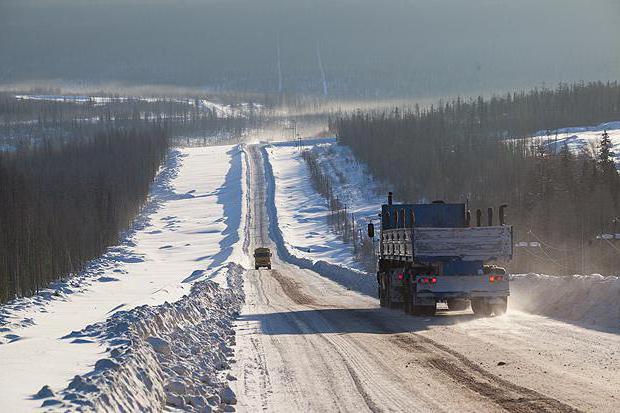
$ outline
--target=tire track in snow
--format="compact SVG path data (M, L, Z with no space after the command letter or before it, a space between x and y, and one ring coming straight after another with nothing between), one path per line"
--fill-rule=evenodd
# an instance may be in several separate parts
M319 338L333 349L348 373L355 388L365 404L368 408L373 413L382 411L364 386L364 381L371 382L373 376L366 373L363 381L356 370L364 371L364 369L360 369L360 362L352 363L351 360L353 353L342 346L343 341L339 344L325 334L320 334L316 331L323 331L324 329L312 327L293 312L289 312L288 315L304 335L312 335ZM326 321L321 317L321 323L328 327ZM337 334L334 330L332 334ZM386 398L385 400L390 400Z
M289 277L284 276L279 272L275 270L271 270L270 274L278 283L282 289L286 296L288 296L291 300L297 304L302 305L315 305L316 303L314 299L308 295L302 292L302 288L299 283L295 280Z
M374 413L376 412L380 412L381 410L368 393L365 389L362 382L359 377L355 371L347 361L343 357L343 361L354 383L356 388L366 404L370 411Z
M486 370L473 362L462 354L444 345L422 335L414 333L398 333L379 320L360 313L352 313L361 322L366 322L373 325L373 328L386 334L391 334L389 339L392 343L411 354L416 356L416 363L423 367L438 370L457 382L509 412L520 413L547 412L560 413L576 413L581 411L558 400L544 395L536 391L516 384L502 378ZM456 363L450 360L450 356L456 359Z
M269 372L265 358L264 352L262 344L259 339L255 338L251 338L251 342L255 351L256 356L254 361L263 374L259 375L259 385L262 391L259 392L261 399L261 403L263 410L268 410L268 400L267 395L273 392L271 385L271 382Z
M356 371L360 367L358 362L354 366L347 357L352 355L323 334L315 334L315 332L321 330L313 328L293 312L289 309L283 309L282 316L288 319L289 323L293 325L298 330L305 335L311 334L319 338L335 350L340 360L346 369L357 391L370 411L374 413L382 411L363 385L364 381L369 382L372 376L371 374L365 374L365 380L363 380ZM277 282L284 293L295 304L311 306L309 308L320 307L313 298L301 292L301 287L298 282L291 278L283 275L277 271L273 270L268 272ZM325 359L322 353L311 340L306 339L309 345L316 350L318 355L323 360L322 366L326 366L330 365ZM286 350L279 345L281 344L273 342L275 346L280 348L280 353ZM330 378L334 376L333 374L323 375ZM321 322L327 326L326 321L321 318ZM334 387L332 381L328 379L331 384L330 387ZM258 271L261 275L265 273ZM288 380L292 380L291 376Z
M334 350L326 352L319 349L318 354L334 354L339 362L332 364L331 370L335 364L345 368L344 374L348 373L351 382L366 408L370 411L377 412L390 409L389 404L395 410L406 411L411 409L411 394L406 392L399 392L376 382L377 366L382 371L387 371L384 364L379 360L373 357L368 357L360 346L350 340L338 336L331 325L321 316L316 319L309 320L309 322L318 322L323 325L311 327L302 320L299 314L295 314L295 310L288 308L281 308L291 321L295 322L304 333L318 338ZM302 292L302 287L296 280L286 276L277 271L259 273L270 274L277 281L285 295L294 303L310 309L316 309L323 306L317 303L313 297ZM253 168L254 188L261 188L261 184L265 179L262 168L265 167L263 154L255 148L249 150ZM262 242L269 238L264 232L262 220L253 226L254 230L258 232L258 239ZM260 201L254 203L254 218L263 215L256 212L265 210L265 203ZM328 334L316 333L326 327L335 334ZM256 197L264 201L263 192ZM350 410L352 406L345 405L344 410ZM266 291L261 291L261 295L267 296ZM307 343L312 343L312 340L305 339ZM368 364L371 358L373 365ZM341 400L336 395L335 400ZM376 401L383 400L382 404ZM342 379L338 384L342 385Z
M516 413L537 412L579 412L581 411L558 400L544 395L536 391L516 384L502 378L482 368L461 354L443 345L423 336L413 333L395 335L390 339L393 343L407 351L425 352L428 356L419 360L423 364L438 370L469 389L491 401L507 411ZM445 356L441 356L437 350L447 353L457 359L456 363Z
M318 315L310 320L305 320L289 310L286 314L302 333L317 336L333 349L348 373L357 391L363 400L369 411L374 412L384 411L363 384L372 382L377 370L368 365L368 358L358 353L364 353L363 349L359 349L350 341L339 336L333 326L322 316ZM272 271L271 274L281 286L285 295L297 304L306 305L311 309L318 309L323 307L315 302L312 298L300 292L301 287L298 283L289 277L284 276L278 272ZM378 393L380 400L390 400L397 405L399 399L398 394L393 392L386 386L378 385L372 387L374 393ZM409 406L405 403L397 406L398 409L406 410ZM319 331L328 331L331 333L316 333ZM311 325L314 321L315 325Z

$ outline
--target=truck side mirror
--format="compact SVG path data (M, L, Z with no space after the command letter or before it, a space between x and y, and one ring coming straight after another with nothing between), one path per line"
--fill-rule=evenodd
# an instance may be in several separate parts
M374 225L373 223L369 223L368 226L368 237L370 238L374 238L375 232Z

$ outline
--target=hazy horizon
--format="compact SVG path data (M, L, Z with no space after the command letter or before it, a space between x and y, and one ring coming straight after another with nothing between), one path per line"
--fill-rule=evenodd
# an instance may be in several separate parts
M614 1L551 0L545 1L465 0L421 1L391 0L380 2L346 0L301 2L278 0L249 1L185 0L165 2L158 0L119 1L35 0L3 0L0 6L0 83L25 82L33 80L57 80L78 84L109 83L171 85L214 91L269 93L280 91L337 97L376 98L395 97L418 98L485 92L586 80L616 80L620 78L620 50L616 47L620 34L620 4Z

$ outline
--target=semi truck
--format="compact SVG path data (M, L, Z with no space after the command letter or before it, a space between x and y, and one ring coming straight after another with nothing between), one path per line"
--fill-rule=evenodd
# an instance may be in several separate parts
M488 208L486 214L486 225L483 225L483 211L478 208L474 218L465 203L447 203L440 201L422 204L393 204L393 195L390 191L387 203L381 206L377 276L379 301L382 307L401 308L412 315L435 315L438 302L446 303L449 310L466 310L470 305L475 314L481 316L501 315L506 312L509 293L509 282L506 270L492 262L512 259L513 251L513 228L505 223L506 204L498 208L498 223L493 225L493 208ZM375 239L374 222L368 223L368 235Z

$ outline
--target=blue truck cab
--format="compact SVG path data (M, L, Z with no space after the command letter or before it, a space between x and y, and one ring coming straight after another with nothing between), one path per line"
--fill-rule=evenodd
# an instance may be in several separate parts
M487 212L487 226L482 225L482 211L477 210L475 224L465 204L437 202L426 204L394 204L390 192L387 204L382 205L379 241L380 245L377 278L380 304L385 307L400 308L411 314L435 314L437 302L445 302L450 310L465 310L471 305L474 313L484 316L505 314L509 292L509 281L505 270L499 266L491 265L491 261L511 259L512 255L512 227L504 223L504 206L499 207L499 225L493 225L493 211L490 207ZM369 235L374 237L374 225L369 224Z

